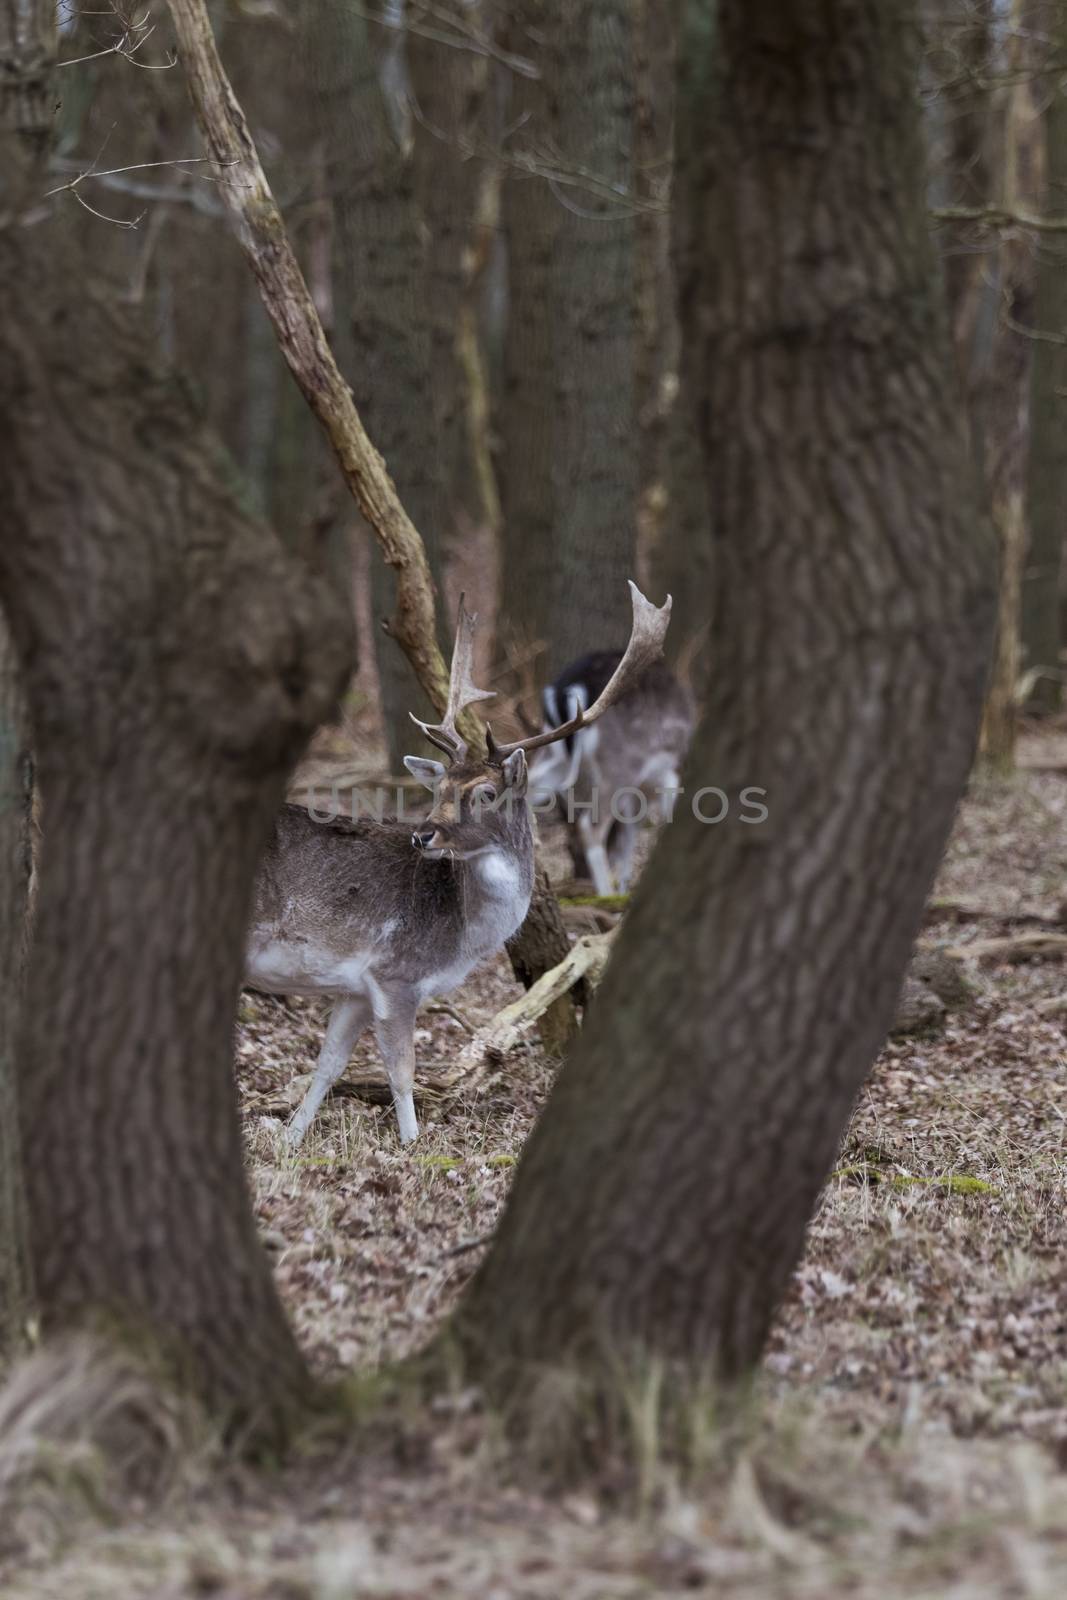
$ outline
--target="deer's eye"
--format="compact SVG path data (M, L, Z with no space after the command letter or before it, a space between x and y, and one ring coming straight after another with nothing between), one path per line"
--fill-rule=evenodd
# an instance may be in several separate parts
M475 803L491 803L495 801L497 797L497 792L495 787L490 783L485 783L477 786L472 792L472 797Z

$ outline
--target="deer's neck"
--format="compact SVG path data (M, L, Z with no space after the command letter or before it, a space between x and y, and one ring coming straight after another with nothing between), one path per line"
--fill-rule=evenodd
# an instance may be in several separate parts
M464 916L464 943L472 952L499 948L521 925L529 905L533 880L533 859L532 840L528 840L524 849L493 847L458 864Z

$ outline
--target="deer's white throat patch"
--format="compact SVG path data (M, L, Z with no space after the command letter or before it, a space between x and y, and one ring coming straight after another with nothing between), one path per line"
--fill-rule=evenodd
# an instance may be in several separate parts
M519 871L516 863L502 851L488 850L476 858L473 864L485 887L497 898L518 900L523 894Z

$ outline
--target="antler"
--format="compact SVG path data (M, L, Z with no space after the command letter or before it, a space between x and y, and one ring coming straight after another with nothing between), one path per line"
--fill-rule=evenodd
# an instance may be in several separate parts
M472 682L473 640L477 617L468 613L461 594L451 666L448 700L442 724L428 725L410 713L412 719L430 742L448 756L450 764L462 762L468 754L468 744L456 731L456 720L468 706L480 700L494 697L495 692L478 689Z
M554 728L506 744L495 741L491 728L487 729L489 756L506 756L520 749L530 751L562 739L595 721L633 687L639 677L661 654L670 618L673 597L668 596L663 606L658 608L648 601L632 580L628 580L633 603L633 622L630 640L616 670L593 705L584 710L580 709L570 720Z

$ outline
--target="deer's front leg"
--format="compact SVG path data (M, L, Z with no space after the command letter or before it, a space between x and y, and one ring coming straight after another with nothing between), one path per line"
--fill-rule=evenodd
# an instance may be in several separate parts
M398 1121L399 1139L404 1144L412 1142L418 1136L418 1125L414 1107L413 1088L415 1064L414 1032L417 1003L411 991L383 990L375 998L375 1034L389 1080Z
M338 1000L331 1013L323 1043L315 1067L312 1082L286 1130L286 1141L292 1148L300 1143L326 1095L345 1069L355 1044L370 1020L370 1006L362 995Z

